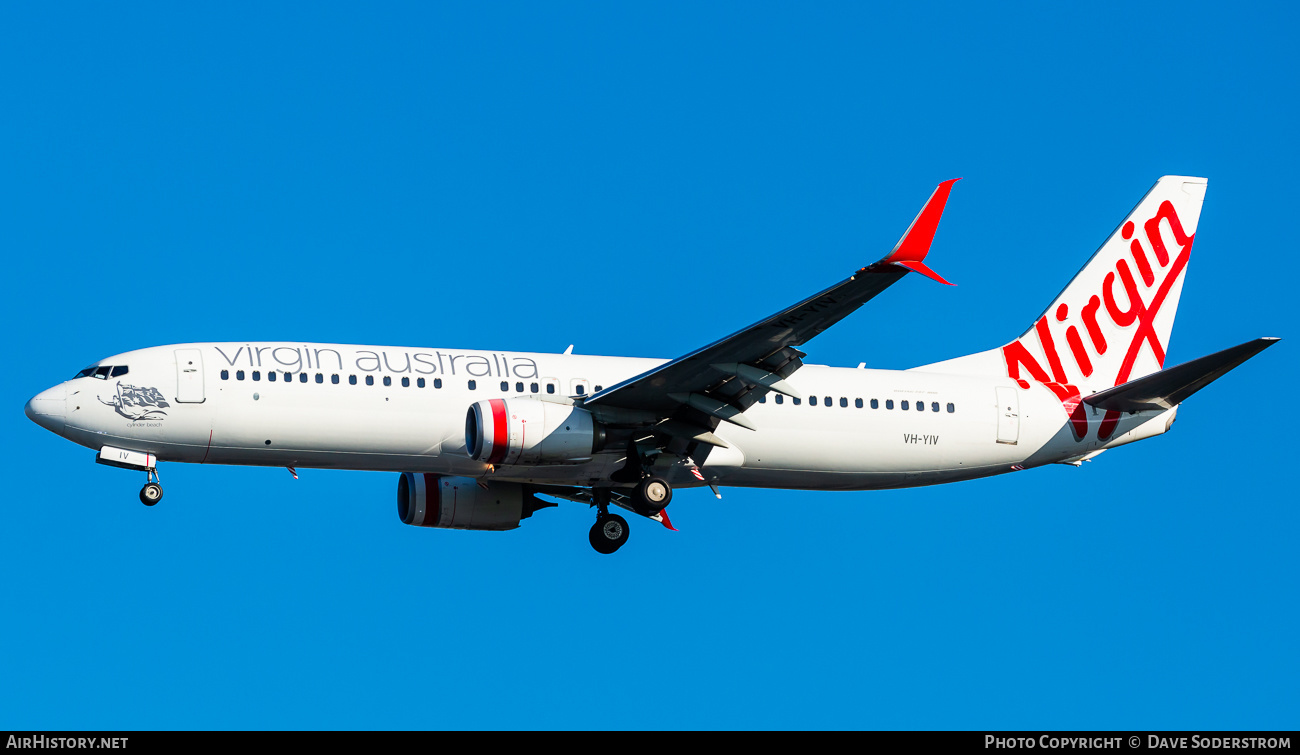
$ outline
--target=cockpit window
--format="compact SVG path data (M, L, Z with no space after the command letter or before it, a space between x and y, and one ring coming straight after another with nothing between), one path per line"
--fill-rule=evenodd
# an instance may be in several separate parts
M106 380L111 377L115 378L127 374L129 368L124 365L115 366L109 365L94 365L83 369L74 376L74 378L91 377Z

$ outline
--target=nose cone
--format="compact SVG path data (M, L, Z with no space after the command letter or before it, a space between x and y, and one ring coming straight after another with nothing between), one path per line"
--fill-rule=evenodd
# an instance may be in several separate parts
M37 395L28 401L25 407L25 413L30 419L39 425L53 432L58 433L62 431L65 425L66 411L66 385L60 384Z

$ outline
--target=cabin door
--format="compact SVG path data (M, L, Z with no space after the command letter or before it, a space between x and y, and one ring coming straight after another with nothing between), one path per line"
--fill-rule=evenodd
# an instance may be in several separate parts
M997 443L1014 445L1018 443L1018 438L1020 421L1017 390L1013 388L1000 386L996 388L997 400Z
M178 384L176 397L177 403L203 403L205 399L201 351L197 349L180 349L175 350Z

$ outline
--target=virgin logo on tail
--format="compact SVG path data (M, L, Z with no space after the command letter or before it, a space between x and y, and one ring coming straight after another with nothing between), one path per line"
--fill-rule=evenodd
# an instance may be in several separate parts
M1077 384L1091 378L1096 370L1114 366L1114 355L1124 354L1112 381L1103 372L1088 382L1109 381L1105 387L1127 383L1143 347L1149 347L1157 363L1163 368L1165 349L1155 327L1156 318L1188 262L1195 234L1187 234L1173 204L1166 199L1142 226L1146 246L1135 234L1135 224L1130 220L1120 229L1123 239L1129 241L1130 259L1121 255L1101 281L1100 289L1088 295L1085 291L1077 302L1061 302L1037 321L1031 332L1001 348L1009 377L1026 389L1030 387L1023 374L1049 388L1059 398L1069 417L1076 440L1082 441L1089 433L1087 414ZM1097 439L1109 440L1117 425L1120 412L1108 411L1098 427ZM1046 369L1025 344L1035 340L1046 358ZM1163 220L1173 243L1173 257L1162 232ZM1074 311L1078 324L1063 325ZM1064 357L1058 344L1062 339L1065 345ZM1077 295L1069 289L1063 298Z

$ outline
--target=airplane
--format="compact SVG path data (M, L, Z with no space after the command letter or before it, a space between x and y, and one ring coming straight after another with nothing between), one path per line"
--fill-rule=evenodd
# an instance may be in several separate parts
M150 507L162 498L159 462L288 467L395 471L399 520L414 527L508 531L539 510L568 500L596 508L588 540L597 553L613 554L629 539L629 524L613 507L673 528L667 509L676 488L760 487L813 490L877 490L955 482L1060 463L1078 466L1107 450L1168 432L1183 400L1278 340L1262 337L1171 368L1163 365L1208 181L1202 177L1166 176L1159 179L1043 313L1018 337L996 348L904 371L805 365L803 345L912 272L948 284L925 262L955 179L941 182L890 253L828 288L715 342L671 360L561 354L283 342L191 343L141 349L102 359L28 401L24 411L38 425L97 452L96 462L147 473L139 499Z

